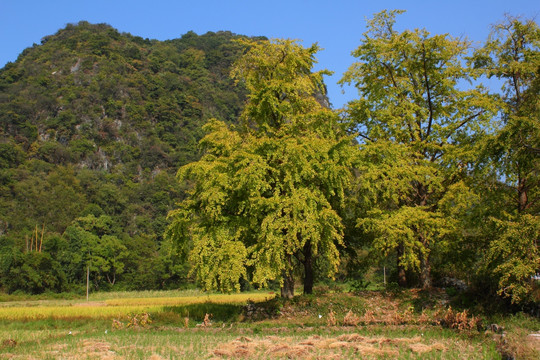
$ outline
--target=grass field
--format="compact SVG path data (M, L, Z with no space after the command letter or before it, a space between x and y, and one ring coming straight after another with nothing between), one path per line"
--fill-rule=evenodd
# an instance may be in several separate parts
M536 359L539 354L534 349L535 343L527 345L527 334L539 330L539 320L523 315L496 319L506 327L504 335L484 328L486 321L467 313L448 310L440 293L424 294L412 291L404 292L398 295L381 292L366 292L355 295L347 293L297 297L289 302L270 300L275 295L264 292L225 295L200 293L196 291L176 292L146 292L94 294L89 300L48 300L5 302L0 303L0 358L5 359L303 359L418 359L502 359L504 354L512 354L524 359Z

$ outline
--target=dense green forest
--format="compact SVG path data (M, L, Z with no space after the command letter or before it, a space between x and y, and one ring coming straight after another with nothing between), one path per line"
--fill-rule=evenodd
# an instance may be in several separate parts
M108 25L80 22L44 38L41 43L25 50L14 63L7 64L0 72L0 247L1 285L4 290L33 292L74 290L84 286L86 264L91 264L91 278L96 289L119 288L144 289L175 287L186 283L187 268L170 245L163 241L167 213L182 196L184 187L174 179L179 166L197 159L200 155L197 144L202 136L201 126L211 117L227 122L236 122L247 93L242 85L235 86L229 76L231 64L242 54L242 46L234 40L240 37L229 32L209 33L199 36L191 32L173 41L155 41L120 33Z
M24 52L0 71L0 285L5 292L83 291L88 266L93 289L158 289L197 285L203 288L229 291L258 286L281 288L283 297L292 297L294 284L300 280L309 294L315 282L348 281L357 287L383 280L383 268L389 284L405 287L450 286L473 294L492 295L519 304L539 301L540 293L533 275L540 270L538 243L540 236L540 29L534 21L507 17L493 27L492 35L480 46L450 35L434 35L423 29L396 31L400 11L385 11L373 16L354 54L355 60L340 82L356 87L359 95L342 110L329 109L323 77L328 71L313 72L318 46L305 48L295 41L244 37L225 32L185 35L178 39L162 42L119 33L108 25L72 24Z

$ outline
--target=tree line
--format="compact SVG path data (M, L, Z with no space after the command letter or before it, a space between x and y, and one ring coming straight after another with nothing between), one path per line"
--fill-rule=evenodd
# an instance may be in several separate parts
M202 158L179 169L179 182L190 184L186 197L172 213L168 234L187 254L192 271L204 289L238 290L243 281L263 287L277 280L283 297L292 298L295 275L303 281L304 293L312 294L314 279L338 275L343 261L356 262L358 253L364 252L364 263L394 262L394 280L401 286L429 287L447 277L463 279L478 291L497 294L517 303L535 300L539 292L533 277L540 266L538 247L540 224L538 200L540 131L538 75L540 71L540 31L536 22L509 17L495 27L486 44L474 50L467 40L446 35L432 35L425 29L398 31L393 28L400 11L383 11L370 19L360 45L353 53L356 60L340 81L358 88L358 98L348 103L341 113L328 109L317 97L325 92L322 77L327 71L313 72L317 45L306 48L291 40L249 42L246 54L236 63L231 74L236 81L246 84L248 99L237 126L211 119L204 128L206 134L200 143L204 150ZM502 86L501 91L491 92L483 82L495 78Z

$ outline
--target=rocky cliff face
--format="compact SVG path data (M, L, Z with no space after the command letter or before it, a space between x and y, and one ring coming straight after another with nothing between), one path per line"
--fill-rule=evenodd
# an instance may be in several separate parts
M10 63L0 71L0 138L3 143L10 142L20 145L27 156L53 163L67 163L110 171L117 165L135 162L148 169L176 167L196 158L201 126L210 116L233 122L241 110L245 94L241 87L234 86L228 76L230 66L243 49L231 40L238 37L228 32L210 33L200 36L190 32L179 39L163 42L155 41L120 33L108 25L92 25L84 22L68 26L54 35L45 37L41 44L25 50L15 63Z

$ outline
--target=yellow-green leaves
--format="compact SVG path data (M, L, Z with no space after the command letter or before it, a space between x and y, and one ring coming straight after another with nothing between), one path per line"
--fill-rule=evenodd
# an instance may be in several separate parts
M319 48L315 45L307 49L290 40L275 40L268 42L249 43L249 50L236 65L232 74L237 81L243 81L249 91L249 99L243 114L244 126L237 130L217 120L211 120L204 128L207 133L199 145L206 151L200 161L184 166L178 173L179 179L192 184L188 196L170 216L172 220L168 234L181 244L190 244L190 260L193 272L206 289L217 289L225 291L239 290L239 280L242 278L263 287L273 280L281 280L284 273L289 273L298 262L290 260L311 257L327 263L325 275L332 276L337 270L339 255L337 247L343 240L343 225L336 209L344 204L345 190L349 185L353 148L351 139L345 135L336 114L321 105L317 98L325 96L322 76L326 71L313 73L314 55Z
M505 297L509 297L513 303L517 303L529 300L532 294L533 286L533 281L531 277L536 274L540 266L540 256L538 248L538 241L540 238L540 217L527 214L514 217L510 216L503 220L493 219L494 223L497 228L498 235L490 245L487 257L488 264L493 270L498 278L498 293Z
M357 224L375 237L375 247L382 255L397 249L399 266L410 269L421 269L422 286L430 286L428 257L432 250L456 229L455 219L449 216L452 208L461 210L468 205L467 197L459 195L468 192L466 182L467 172L462 170L477 157L479 149L477 141L486 130L490 119L497 107L482 87L464 87L463 83L473 81L472 72L464 64L469 48L469 42L446 35L431 35L424 29L407 30L399 32L394 29L395 16L402 11L383 11L368 22L368 29L361 44L353 53L358 60L345 74L341 82L356 85L360 98L351 102L346 110L351 123L356 124L361 142L358 170L359 180L358 193L366 215Z
M315 54L320 49L316 43L306 49L293 40L276 39L269 41L243 41L249 50L236 64L232 71L232 76L236 82L242 81L247 86L249 100L243 112L242 118L247 126L257 127L262 131L276 131L282 128L294 127L300 119L305 122L305 114L315 113L322 108L314 95L319 94L324 98L326 91L323 83L322 76L331 73L325 70L312 73L312 67L316 63Z
M516 303L530 300L533 293L531 276L540 268L540 256L538 252L540 200L540 72L540 28L536 22L507 16L503 22L495 25L488 41L482 48L477 50L471 60L478 72L489 77L495 77L502 81L502 93L500 105L503 125L486 144L486 153L490 159L493 171L491 176L498 180L486 189L486 197L490 196L495 199L500 208L489 209L494 216L492 223L497 227L489 236L488 254L485 260L487 268L498 283L498 293L509 298Z
M484 121L495 109L482 88L466 89L461 84L471 81L471 71L462 65L469 48L468 42L446 35L431 35L425 30L416 29L397 32L393 27L396 12L384 12L375 15L361 44L352 54L359 60L345 73L341 82L353 84L358 88L360 99L351 103L348 109L351 115L362 125L361 134L370 139L375 140L392 138L395 142L408 143L416 142L420 146L427 142L443 143L457 140L459 135L474 127L480 121Z

